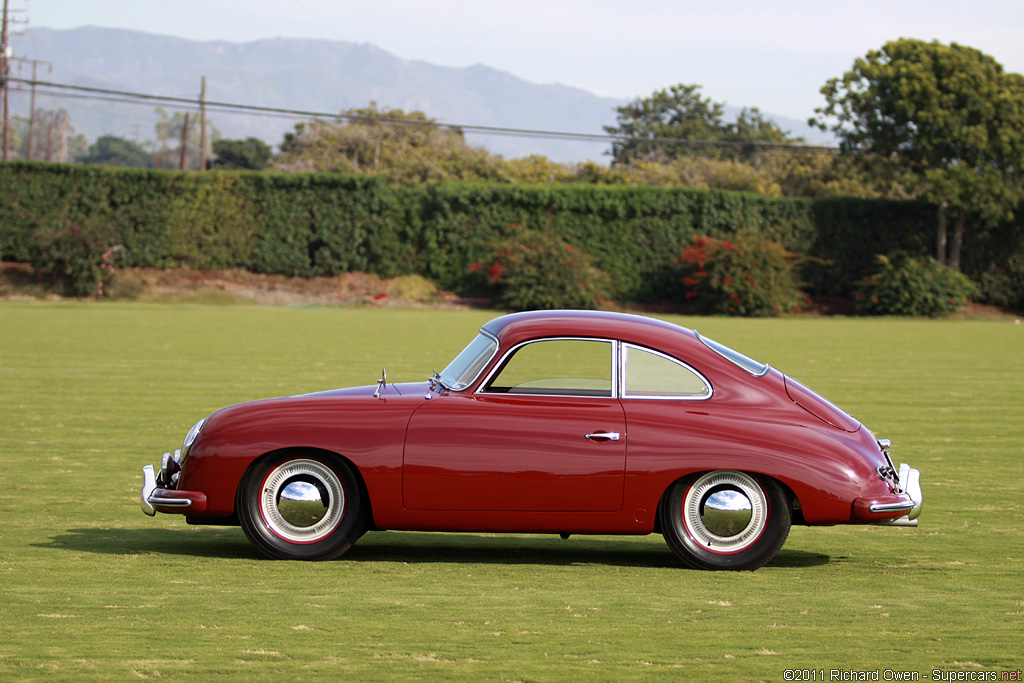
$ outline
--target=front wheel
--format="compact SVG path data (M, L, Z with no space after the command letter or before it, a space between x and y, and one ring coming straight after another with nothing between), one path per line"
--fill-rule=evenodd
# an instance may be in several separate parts
M256 548L270 558L293 560L331 560L346 552L365 530L365 515L361 492L356 477L349 466L338 459L302 454L282 454L255 463L248 471L239 489L236 508L243 531Z
M684 564L697 569L722 570L754 570L768 563L782 547L789 533L791 522L789 501L781 486L774 479L735 471L714 471L680 479L668 489L661 500L660 513L662 531L668 545Z

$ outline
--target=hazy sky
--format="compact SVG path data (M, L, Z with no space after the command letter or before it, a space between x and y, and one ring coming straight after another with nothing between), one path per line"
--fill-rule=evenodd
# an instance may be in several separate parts
M1007 70L1024 73L1024 0L784 0L766 1L616 0L359 0L9 0L12 8L26 9L30 26L63 29L89 25L129 29L199 40L242 42L271 37L296 37L372 43L403 58L448 66L488 65L537 83L563 83L604 95L633 99L676 83L701 83L705 96L737 106L757 106L767 112L805 119L823 104L819 89L828 78L843 74L857 57L898 37L955 42L980 49L998 60Z

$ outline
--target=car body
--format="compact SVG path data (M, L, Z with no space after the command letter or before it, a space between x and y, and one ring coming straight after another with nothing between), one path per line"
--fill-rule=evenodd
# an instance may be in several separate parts
M388 384L385 375L374 385L242 403L217 411L191 428L179 453L165 456L158 474L152 465L145 466L141 505L146 512L183 513L192 524L239 524L260 552L279 559L331 559L344 553L366 530L642 535L660 531L683 564L701 569L755 569L773 559L792 525L881 524L916 526L922 500L918 471L891 462L888 442L877 439L854 418L788 376L689 330L654 318L619 313L582 311L534 311L505 315L490 321L444 371L421 383Z

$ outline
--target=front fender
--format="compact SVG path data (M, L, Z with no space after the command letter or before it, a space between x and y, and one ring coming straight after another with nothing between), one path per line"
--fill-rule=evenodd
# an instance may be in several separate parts
M286 449L313 449L340 455L353 464L361 475L374 505L393 505L386 492L402 490L400 484L404 431L412 410L424 400L422 396L375 397L370 396L346 397L311 395L245 403L219 410L208 419L182 466L178 489L203 492L206 496L206 509L198 517L226 517L233 514L238 485L248 467L265 454Z

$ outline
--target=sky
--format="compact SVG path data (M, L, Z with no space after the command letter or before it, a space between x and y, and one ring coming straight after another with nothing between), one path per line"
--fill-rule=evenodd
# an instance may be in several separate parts
M737 107L756 106L764 112L806 120L824 102L819 90L829 78L839 76L859 57L891 40L905 37L968 45L993 57L1009 71L1024 73L1024 0L784 0L766 1L615 0L206 0L8 0L12 9L26 10L12 17L29 20L29 27L63 29L91 26L128 29L205 41L221 40L238 43L273 37L310 38L373 44L402 58L456 67L484 64L536 83L562 83L605 96L634 99L678 83L699 84L705 97Z

